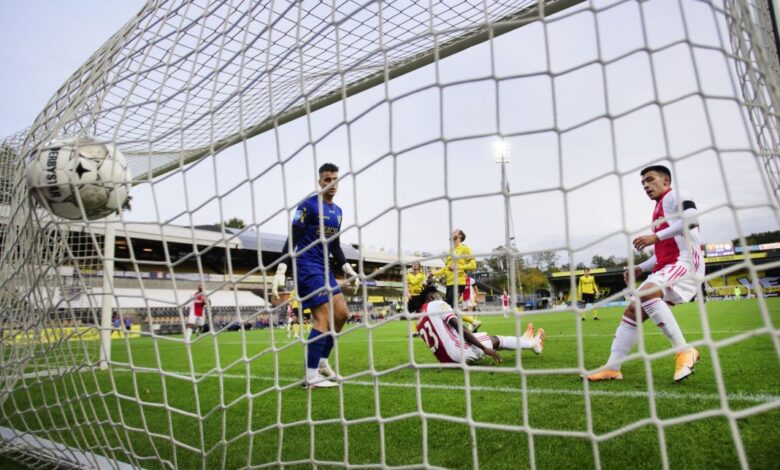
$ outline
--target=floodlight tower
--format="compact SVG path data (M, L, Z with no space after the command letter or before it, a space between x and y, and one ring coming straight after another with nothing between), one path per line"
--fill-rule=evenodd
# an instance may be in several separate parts
M508 246L513 250L516 250L515 243L515 237L513 220L511 208L510 191L506 168L506 165L511 162L510 158L510 144L502 139L495 143L496 163L501 164L501 186L504 199L505 218L506 222L505 227L505 235Z
M501 186L504 199L505 223L505 246L507 253L508 274L509 282L508 290L514 299L514 294L511 290L516 283L517 276L515 260L517 253L515 242L515 236L513 219L511 207L510 191L506 168L506 165L511 162L510 157L510 144L501 138L495 144L495 149L496 163L501 164Z

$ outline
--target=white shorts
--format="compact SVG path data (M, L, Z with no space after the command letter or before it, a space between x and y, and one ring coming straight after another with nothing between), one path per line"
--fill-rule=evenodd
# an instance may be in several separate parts
M469 299L470 300L464 300L463 302L464 308L469 308L475 306L475 302L473 300Z
M697 293L705 274L704 264L700 263L695 269L690 263L678 261L677 263L668 265L650 275L639 287L640 292L649 283L660 286L663 292L663 300L671 304L680 304L689 302Z
M205 315L201 316L196 316L194 313L190 313L188 317L187 323L190 324L198 326L203 326L205 323Z
M469 345L469 347L463 349L457 344L451 341L447 341L445 345L448 355L453 362L460 362L461 354L465 354L465 362L470 363L476 361L485 357L485 353L480 349L474 346ZM485 333L478 333L474 335L481 344L488 348L493 348L493 345L489 335Z

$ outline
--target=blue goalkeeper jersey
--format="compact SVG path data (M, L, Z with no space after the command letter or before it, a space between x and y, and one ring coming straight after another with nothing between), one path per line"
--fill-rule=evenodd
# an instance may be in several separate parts
M312 247L296 256L296 265L299 272L324 272L325 266L324 247L320 239L320 215L317 195L313 195L302 202L296 210L293 221L293 226L304 230L297 242L294 249L297 254L309 245L316 242ZM322 202L323 212L322 216L325 234L325 238L331 238L339 234L342 218L342 209L334 203Z

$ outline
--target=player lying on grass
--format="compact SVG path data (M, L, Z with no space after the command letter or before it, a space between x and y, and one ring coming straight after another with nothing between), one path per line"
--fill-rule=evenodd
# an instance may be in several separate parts
M484 333L474 334L464 328L459 328L458 319L449 304L443 301L433 285L426 286L426 302L421 310L426 314L418 321L417 330L422 339L441 363L460 363L462 356L467 364L489 356L498 363L502 361L502 357L498 354L497 350L506 350L531 349L537 354L541 354L544 346L545 338L544 330L540 327L534 336L533 325L529 323L525 334L519 338L512 336L495 336ZM462 329L463 336L459 335Z
M688 345L669 305L685 303L691 300L697 292L705 273L704 259L701 252L701 248L696 205L691 195L671 188L671 174L669 169L660 165L644 168L640 173L643 187L648 197L656 203L653 213L652 234L638 237L632 241L637 251L653 245L655 255L635 268L635 277L639 278L643 272L653 271L640 286L638 294L641 306L632 302L626 309L614 336L610 356L604 369L587 376L588 381L622 380L621 364L638 341L637 323L651 318L677 350L674 379L677 383L691 375L700 356L698 351ZM627 271L623 276L627 284L629 279Z

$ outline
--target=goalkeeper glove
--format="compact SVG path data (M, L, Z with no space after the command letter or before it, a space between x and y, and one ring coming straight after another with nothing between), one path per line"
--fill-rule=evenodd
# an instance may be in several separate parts
M272 281L272 293L274 298L277 299L279 298L278 292L279 286L285 285L285 274L288 266L284 263L279 263L276 273Z
M358 290L360 285L360 279L358 275L351 266L349 261L342 266L343 271L347 277L348 281L352 283L356 294Z

